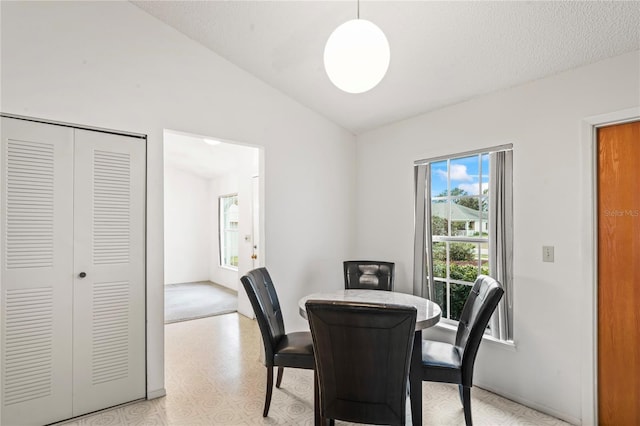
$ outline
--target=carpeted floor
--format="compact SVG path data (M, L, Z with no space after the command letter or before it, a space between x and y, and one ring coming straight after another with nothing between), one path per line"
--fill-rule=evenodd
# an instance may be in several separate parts
M208 281L165 285L165 324L201 318L235 312L237 308L237 293L227 288Z

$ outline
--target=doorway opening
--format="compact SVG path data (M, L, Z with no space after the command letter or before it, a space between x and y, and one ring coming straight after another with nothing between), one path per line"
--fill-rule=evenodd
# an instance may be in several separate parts
M169 323L225 314L238 311L252 318L252 311L244 293L239 291L240 277L249 270L258 266L262 258L260 201L262 192L261 149L226 140L171 130L164 130L164 245L165 323Z

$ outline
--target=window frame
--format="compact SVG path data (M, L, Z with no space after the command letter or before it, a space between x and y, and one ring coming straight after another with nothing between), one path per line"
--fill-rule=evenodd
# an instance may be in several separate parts
M505 290L505 294L490 323L490 333L484 334L502 342L513 343L512 288L512 259L507 255L507 273L496 271L496 257L500 258L500 266L505 263L503 255L495 250L505 246L503 242L496 244L499 232L493 229L495 220L491 217L491 210L496 208L490 197L497 196L501 199L507 198L508 208L500 214L506 217L506 223L509 227L506 238L508 250L512 251L513 218L512 201L513 186L512 177L512 144L498 146L422 160L414 162L415 196L414 294L436 301L437 284L444 285L442 325L448 328L457 327L458 321L452 318L451 284L472 286L473 283L451 278L451 269L450 247L452 243L471 243L478 246L474 255L478 274L482 273L483 264L487 266L489 273L484 273L495 277L501 274L505 277L501 281ZM474 198L478 200L479 236L455 235L450 205L463 198ZM461 195L453 193L452 182L459 179L451 179L452 161L478 155L478 194ZM495 191L490 180L495 178L493 160L498 158L494 153L509 152L507 185L503 185L501 194L491 194L491 190L483 192L483 174L490 176L487 185ZM432 202L447 202L448 212L446 235L432 235L433 213ZM433 174L431 165L447 161L446 190L435 196L431 195ZM445 276L436 276L434 269L434 254L433 247L437 243L445 243ZM489 155L489 171L483 171L483 159L485 155ZM487 256L487 263L483 262L481 244L486 244ZM483 226L486 221L487 235L483 237ZM496 183L501 181L502 177L494 179ZM428 243L432 250L427 250ZM486 220L484 216L485 210L487 214ZM486 199L486 205L481 204ZM433 271L433 277L428 276Z
M220 267L238 271L238 261L239 253L236 253L236 262L235 266L232 262L227 263L227 249L229 249L228 233L231 232L236 234L236 251L239 246L239 228L227 228L225 219L228 213L224 211L224 202L228 199L235 199L235 205L238 205L238 193L232 193L219 196L218 199L218 237L219 259L219 263ZM233 256L229 256L230 260Z

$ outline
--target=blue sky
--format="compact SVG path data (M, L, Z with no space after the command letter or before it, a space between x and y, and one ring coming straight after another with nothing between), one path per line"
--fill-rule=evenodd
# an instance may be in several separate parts
M440 194L447 190L447 177L450 172L451 178L451 189L459 187L471 195L476 195L480 193L480 181L482 184L482 190L488 189L489 173L489 156L486 154L481 156L475 155L468 157L454 159L449 161L450 170L447 169L447 160L436 162L431 164L431 195L435 196Z

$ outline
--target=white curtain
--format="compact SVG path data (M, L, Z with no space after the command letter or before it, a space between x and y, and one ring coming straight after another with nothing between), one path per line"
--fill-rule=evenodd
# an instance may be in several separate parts
M489 239L490 263L490 275L504 286L505 293L491 320L490 327L493 336L501 340L512 340L513 336L513 256L512 252L513 242L513 211L512 188L512 150L494 152L490 154L491 165L490 170L489 197L490 201L489 212L489 224L490 234Z
M431 195L430 191L431 185L431 180L430 163L417 165L414 169L415 189L415 213L414 266L414 271L413 294L426 298L434 301L435 289L432 271L433 267L432 251L426 244L431 244Z

